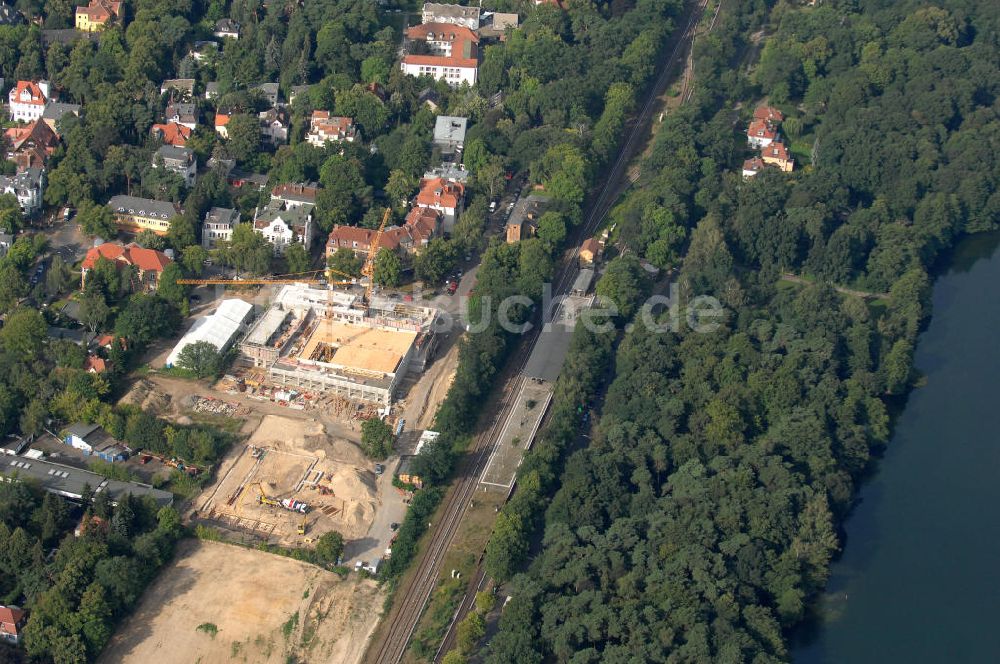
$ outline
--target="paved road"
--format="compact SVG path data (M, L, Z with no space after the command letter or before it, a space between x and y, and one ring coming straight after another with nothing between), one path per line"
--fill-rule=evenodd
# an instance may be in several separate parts
M440 520L433 525L429 542L419 555L417 570L405 578L398 590L392 608L373 638L365 655L365 661L381 664L395 664L400 661L439 577L441 562L460 525L492 447L509 413L523 377L519 375L537 339L537 325L534 333L525 338L515 356L521 358L513 375L508 376L493 425L483 434L477 437L465 464L459 468L458 479L446 496ZM592 205L586 221L575 233L557 272L553 289L554 294L567 293L574 270L576 247L580 241L594 233L622 189L627 167L637 153L649 131L656 100L675 72L684 48L691 40L708 0L699 0L689 9L685 30L673 38L672 48L662 67L662 73L652 87L647 101L631 126L616 161L609 171ZM471 593L467 593L462 608L467 608ZM481 572L473 580L481 584Z

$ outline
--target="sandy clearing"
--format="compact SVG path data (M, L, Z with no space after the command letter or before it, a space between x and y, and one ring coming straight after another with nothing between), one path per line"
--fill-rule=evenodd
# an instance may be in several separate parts
M378 622L384 597L374 582L351 575L345 579L299 561L222 543L190 540L181 543L176 559L165 568L143 596L134 614L122 625L97 662L104 664L183 664L239 661L251 664L278 664L292 654L302 661L353 664L360 661L366 641ZM218 631L214 636L196 628L204 623L215 625Z

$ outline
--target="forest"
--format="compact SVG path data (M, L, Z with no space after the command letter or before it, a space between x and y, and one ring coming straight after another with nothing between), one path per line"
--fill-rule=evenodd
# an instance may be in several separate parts
M940 5L882 0L835 0L814 6L749 2L725 6L714 32L695 43L695 92L690 103L668 115L642 168L642 177L611 214L618 240L655 265L678 268L682 295L717 296L729 313L724 325L713 333L651 332L641 325L624 334L613 356L614 374L587 447L553 447L542 465L527 459L519 474L531 499L507 506L487 556L490 572L513 596L484 652L487 661L781 662L789 660L788 637L826 581L830 562L840 548L837 526L850 508L856 487L890 436L888 405L912 386L912 353L918 332L929 314L929 288L934 269L960 235L997 228L1000 176L997 162L1000 11L995 3L958 0ZM738 167L749 154L744 131L754 107L762 101L781 108L797 167L791 174L766 169L748 180ZM756 62L750 37L763 28L766 36ZM867 297L838 293L834 286L869 292ZM518 537L498 537L513 524Z

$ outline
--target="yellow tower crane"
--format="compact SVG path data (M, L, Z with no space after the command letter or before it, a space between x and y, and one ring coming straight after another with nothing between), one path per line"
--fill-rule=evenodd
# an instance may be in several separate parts
M370 303L374 288L375 259L380 247L380 242L386 225L390 217L391 209L387 207L376 233L369 247L368 255L361 271L362 275L368 278L365 294L365 302Z

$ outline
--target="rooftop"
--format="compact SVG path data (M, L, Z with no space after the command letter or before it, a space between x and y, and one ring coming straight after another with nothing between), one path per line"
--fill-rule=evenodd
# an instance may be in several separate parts
M68 498L78 499L82 496L84 487L88 485L96 491L107 491L114 502L128 492L137 497L150 496L159 504L166 506L173 503L173 494L140 483L109 480L98 474L90 471L42 460L14 457L0 459L0 475L34 479L46 490Z
M301 361L320 362L339 366L350 372L391 374L395 372L401 361L416 339L417 332L408 330L390 330L343 323L323 318L297 358Z

